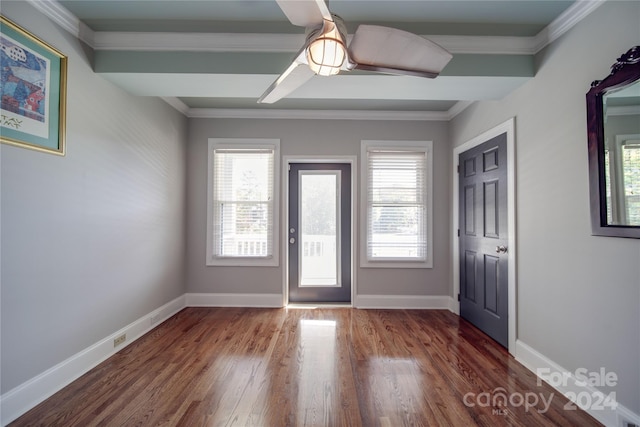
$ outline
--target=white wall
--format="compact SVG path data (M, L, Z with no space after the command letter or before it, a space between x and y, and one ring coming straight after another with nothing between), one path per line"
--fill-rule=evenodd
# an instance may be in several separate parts
M226 267L209 267L205 266L207 179L207 139L212 137L249 138L277 138L281 140L281 156L330 155L360 156L360 140L367 139L398 140L432 140L434 149L434 199L434 269L403 269L357 268L358 295L450 295L450 245L448 231L450 226L449 209L449 184L450 168L447 123L441 122L322 120L288 120L194 119L190 121L189 145L187 163L188 174L187 217L187 292L200 293L282 293L284 245L281 245L280 267L256 267L248 268Z
M184 293L185 147L188 121L161 100L132 97L94 73L81 44L26 3L9 1L2 4L2 13L68 55L67 155L62 157L1 144L1 365L3 394Z
M518 339L570 371L583 367L596 372L601 366L618 374L619 383L615 390L619 402L636 413L640 413L640 240L590 236L585 95L592 80L604 78L618 56L640 42L640 2L611 1L603 5L553 44L537 56L539 67L535 78L501 101L476 103L454 119L450 129L453 145L457 146L511 117L516 116L518 280Z

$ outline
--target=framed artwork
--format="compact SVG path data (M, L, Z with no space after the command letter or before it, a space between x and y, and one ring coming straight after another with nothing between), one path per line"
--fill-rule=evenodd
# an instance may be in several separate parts
M0 112L0 142L59 155L65 154L66 90L67 57L56 49L4 17L0 15L0 93L1 97Z

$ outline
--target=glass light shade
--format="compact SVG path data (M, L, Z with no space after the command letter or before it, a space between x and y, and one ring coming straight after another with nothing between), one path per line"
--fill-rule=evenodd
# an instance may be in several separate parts
M328 76L337 74L346 58L346 49L338 33L335 29L328 32L319 38L315 40L308 46L306 54L309 66L316 74L323 76Z

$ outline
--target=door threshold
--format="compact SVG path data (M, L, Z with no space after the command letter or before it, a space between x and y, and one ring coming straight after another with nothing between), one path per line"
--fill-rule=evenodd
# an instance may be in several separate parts
M288 303L284 308L291 309L312 309L333 308L351 308L353 307L352 303L333 303L327 302L329 303Z

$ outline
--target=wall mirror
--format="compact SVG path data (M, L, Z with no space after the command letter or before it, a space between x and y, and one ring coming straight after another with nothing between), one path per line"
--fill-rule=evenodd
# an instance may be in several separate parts
M592 235L640 238L640 46L635 46L619 58L611 68L611 73L602 80L595 80L586 96L587 104L588 147L589 161L589 184L590 188Z

